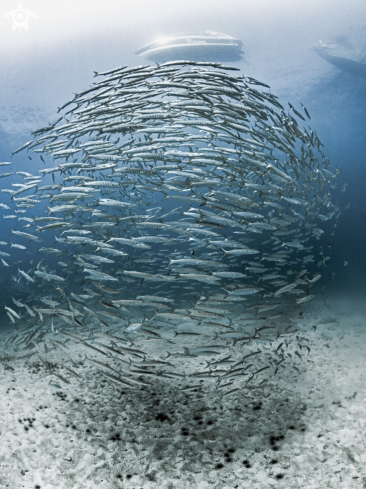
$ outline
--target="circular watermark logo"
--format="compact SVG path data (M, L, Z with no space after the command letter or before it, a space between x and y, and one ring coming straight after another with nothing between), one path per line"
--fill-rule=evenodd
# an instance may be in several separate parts
M29 28L28 23L29 17L38 18L33 12L24 9L21 3L19 3L18 8L15 10L8 12L3 18L13 17L12 18L13 22L12 29L14 32L17 28L21 31L24 28L26 31L30 29Z

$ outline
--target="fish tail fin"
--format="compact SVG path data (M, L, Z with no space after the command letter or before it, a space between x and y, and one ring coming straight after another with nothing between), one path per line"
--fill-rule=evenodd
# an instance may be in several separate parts
M202 195L203 196L201 196L204 201L204 202L200 204L200 208L202 206L208 205L207 204L209 201L209 199ZM209 195L210 196L212 195L212 191ZM196 210L195 208L194 210Z

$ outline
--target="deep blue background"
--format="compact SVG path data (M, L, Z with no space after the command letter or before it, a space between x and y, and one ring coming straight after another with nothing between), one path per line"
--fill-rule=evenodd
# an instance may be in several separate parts
M318 56L312 47L321 37L325 42L340 34L348 36L358 51L364 50L364 29L362 21L366 14L366 6L357 0L346 5L326 1L290 3L285 1L271 2L261 0L244 8L243 3L234 1L222 2L203 3L199 9L193 1L184 7L170 3L158 2L150 17L146 9L125 10L108 0L94 10L94 16L88 27L87 8L83 19L81 10L62 17L63 26L57 23L57 14L50 11L50 2L29 2L28 8L38 14L38 19L31 19L29 32L11 32L11 21L2 23L0 55L1 76L0 101L0 161L13 161L13 170L29 171L34 174L43 166L37 156L31 162L24 152L10 159L10 152L32 138L30 132L57 118L57 108L93 82L93 70L102 71L124 64L132 66L151 63L134 55L136 50L159 34L210 29L238 37L243 41L244 60L235 64L245 73L271 85L273 93L279 95L281 103L286 107L288 100L300 109L299 101L306 105L312 117L310 124L325 145L325 152L332 162L332 168L342 167L337 190L333 191L333 201L338 201L343 211L338 223L335 236L326 236L324 242L331 242L332 250L325 249L325 253L330 256L327 278L330 289L345 294L357 294L361 299L366 290L366 164L366 110L366 79L343 72ZM10 269L0 265L0 320L9 323L3 307L13 293L11 276L16 270L15 265ZM9 233L13 220L3 220L1 215L9 213L0 208L0 240L10 242ZM23 264L39 257L33 255L34 247L29 244L29 252L12 251L10 262L23 259ZM7 178L0 180L0 188L11 188L11 183L20 179ZM0 193L0 201L7 203L11 200L8 194ZM4 13L14 7L11 2L5 2ZM340 191L344 183L348 184L346 193ZM336 272L335 279L329 281L331 271ZM108 7L112 11L108 25ZM351 206L347 211L343 208L350 202ZM100 24L98 24L98 8L100 8ZM2 167L0 172L9 171L7 167ZM56 35L52 39L52 28Z

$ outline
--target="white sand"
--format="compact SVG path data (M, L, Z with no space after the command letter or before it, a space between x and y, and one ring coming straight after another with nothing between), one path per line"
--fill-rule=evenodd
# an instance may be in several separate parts
M366 413L366 352L366 302L355 298L330 297L325 308L322 302L312 304L297 323L307 329L311 354L303 353L303 363L298 359L293 363L303 371L299 374L290 368L283 369L262 389L239 391L221 398L222 393L193 394L189 397L164 382L154 381L153 395L148 391L124 389L107 381L100 388L103 378L89 364L76 369L82 379L77 379L64 370L60 371L72 383L64 384L54 376L40 379L44 372L43 366L36 374L31 366L37 359L0 362L0 487L14 489L39 487L43 489L181 488L216 489L247 488L294 488L309 489L332 488L353 489L366 488L366 446L365 435ZM270 445L270 435L284 435L284 439L274 443L280 448L275 452ZM226 462L224 454L228 448L235 448L231 462ZM169 416L169 420L161 421L154 419L160 412ZM61 385L61 390L49 385L50 379ZM117 431L121 441L108 439ZM23 418L35 418L33 425L26 430L30 423ZM188 436L182 436L181 427L188 428ZM67 394L66 401L59 399L60 392ZM249 469L241 463L246 459L251 463ZM225 466L220 469L214 468L220 461ZM285 475L282 480L275 479L278 473ZM261 408L253 410L261 402ZM279 462L271 465L271 459Z

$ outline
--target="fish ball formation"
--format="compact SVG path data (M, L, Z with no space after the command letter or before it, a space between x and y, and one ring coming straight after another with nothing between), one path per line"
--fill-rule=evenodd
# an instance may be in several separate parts
M99 80L59 109L65 114L49 126L33 132L34 139L18 149L51 164L40 169L37 176L19 171L25 182L16 190L10 190L14 207L26 209L33 218L23 217L24 227L12 232L24 242L31 241L36 250L46 254L45 260L27 271L19 269L19 280L29 288L40 287L29 299L13 299L16 311L8 307L10 320L24 325L6 341L31 350L35 347L41 357L52 347L62 352L65 362L73 362L64 340L78 343L93 367L100 369L111 380L132 388L149 385L152 377L208 381L217 387L242 384L268 381L292 357L290 345L300 358L307 341L295 333L287 319L293 308L314 300L310 289L321 277L320 269L329 257L314 258L316 243L324 232L321 223L340 216L340 208L331 202L330 189L339 172L333 173L315 130L302 127L310 116L306 108L285 110L266 84L236 72L237 68L212 63L180 61L153 66L123 67L95 75Z

